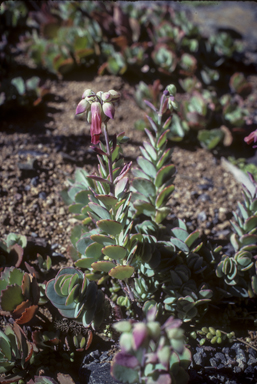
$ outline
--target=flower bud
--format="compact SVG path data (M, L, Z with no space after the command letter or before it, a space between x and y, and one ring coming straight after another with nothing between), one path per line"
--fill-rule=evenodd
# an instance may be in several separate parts
M166 88L168 91L170 95L175 95L177 91L176 87L174 86L176 85L171 84L166 87Z
M82 99L84 99L88 96L92 95L95 93L90 89L86 89L83 94L82 97Z
M111 96L110 92L106 92L102 94L102 98L103 102L107 101L111 101L112 99L112 94Z
M76 114L81 114L90 110L90 104L86 99L82 99L79 103L76 109L76 113L74 114L78 115Z
M111 119L114 119L115 109L113 104L109 102L105 102L103 105L103 111L106 116Z
M111 94L111 99L112 101L116 101L120 99L121 95L120 92L118 92L114 90L110 90L107 92Z
M168 107L171 111L179 109L178 108L177 103L169 98L168 103Z

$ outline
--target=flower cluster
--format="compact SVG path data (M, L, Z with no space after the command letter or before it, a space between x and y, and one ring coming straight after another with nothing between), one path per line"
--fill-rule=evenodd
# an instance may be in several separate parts
M76 109L76 115L86 113L87 121L92 124L90 129L91 139L91 143L95 145L99 143L100 140L101 128L102 123L106 124L109 119L114 119L115 109L114 105L121 97L120 93L114 90L109 90L108 92L104 92L100 91L95 94L91 89L86 89L82 95L82 99L79 103Z

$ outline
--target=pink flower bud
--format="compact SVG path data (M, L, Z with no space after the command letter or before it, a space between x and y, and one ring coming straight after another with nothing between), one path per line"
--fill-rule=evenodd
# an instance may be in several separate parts
M89 110L90 109L90 105L88 101L86 99L82 99L79 103L76 109L76 113L74 114L78 115L76 114L81 114Z
M105 115L111 119L115 118L114 117L115 111L114 105L112 103L106 102L103 105L103 111Z
M91 127L90 131L91 137L91 143L94 144L98 144L100 140L99 140L101 132L101 122L102 124L101 114L102 110L101 105L99 102L93 102L91 105Z
M103 102L107 101L111 101L112 97L110 93L108 92L106 92L102 94L102 98Z

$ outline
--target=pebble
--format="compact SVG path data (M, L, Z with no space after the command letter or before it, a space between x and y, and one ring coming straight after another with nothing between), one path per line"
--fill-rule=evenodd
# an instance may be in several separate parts
M46 200L47 195L46 192L43 191L39 193L38 196L40 199Z
M207 220L207 216L205 212L206 211L202 211L198 214L197 218L200 222L205 221Z

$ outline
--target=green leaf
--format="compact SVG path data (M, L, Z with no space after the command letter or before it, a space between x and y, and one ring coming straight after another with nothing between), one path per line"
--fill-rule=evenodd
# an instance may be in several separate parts
M40 78L36 76L31 77L30 79L26 80L26 89L29 90L36 91L38 86L39 86L40 80Z
M133 275L134 271L134 268L130 266L126 265L121 265L123 266L117 266L111 269L108 274L112 277L120 280L124 280L129 278Z
M156 164L158 171L161 168L168 159L170 160L172 152L173 152L173 149L171 148L166 150L165 150L162 155L160 159L158 160L157 165Z
M103 231L110 235L114 236L119 235L123 228L121 223L118 222L113 220L101 220L96 222L97 226Z
M12 311L20 304L24 301L24 297L23 296L21 287L16 284L9 286L4 290L2 291L1 298L1 307L3 311L7 311L11 312Z
M220 129L216 128L218 129L206 130L200 130L197 137L200 142L201 142L202 146L210 150L217 146L219 142L220 142L223 140L224 136L224 132Z
M115 205L117 203L118 199L113 196L109 195L96 195L95 197L99 200L105 205L107 206L111 206L111 207Z
M157 197L155 203L156 207L159 208L164 204L166 204L167 201L174 190L174 185L170 185L170 186L165 187Z
M163 206L165 207L160 207L160 208L156 210L155 216L155 220L157 224L159 224L170 214L171 210L171 208L167 207Z
M200 232L197 230L196 230L190 234L185 240L185 244L190 248L193 244L199 237L200 236Z
M176 227L172 229L172 232L174 236L178 239L183 241L184 243L185 241L186 240L188 236L188 232L185 230L178 227Z
M140 155L137 159L137 162L138 164L145 173L152 178L154 178L156 175L156 171L157 173L155 166L149 161L141 156Z
M110 212L109 214L108 210L98 204L94 203L89 203L88 205L93 212L97 215L98 215L100 219L106 220L111 219Z
M80 214L82 209L85 206L81 204L73 204L71 205L70 205L68 209L70 213L79 214Z
M175 175L176 169L174 165L172 164L171 164L161 168L157 173L155 179L155 186L158 188L160 188L165 182L167 180L173 176Z
M88 205L88 204L90 200L89 201L89 196L92 194L91 191L87 190L82 190L76 194L75 197L75 202L79 204L82 204L84 206Z
M84 269L88 269L91 268L92 263L93 263L97 260L93 257L89 258L89 257L85 258L82 258L76 261L74 264L76 267Z
M13 268L10 272L8 281L8 285L11 285L16 284L20 286L22 285L22 281L25 273L21 269L15 268Z
M93 241L88 235L87 233L86 235L81 238L80 239L76 244L76 247L79 253L83 255L85 254L85 251L88 246L93 243Z
M91 267L95 270L97 271L104 272L108 273L111 269L115 267L115 264L110 261L97 261L99 262L92 263Z
M147 142L143 142L144 147L147 152L150 156L153 161L156 161L157 159L157 155L156 151L153 146L149 143Z
M137 211L138 214L142 214L142 213L146 215L147 216L152 216L152 215L155 211L155 207L151 204L142 200L137 200L134 202L134 206Z
M85 251L85 256L91 258L95 258L95 260L96 260L102 256L102 244L100 244L96 242L94 242L87 247Z
M253 216L246 220L246 221L244 225L244 229L248 232L249 232L253 229L257 227L257 216Z
M150 179L149 176L140 169L136 168L132 168L132 170L131 171L134 177L138 177L148 179Z
M244 235L240 237L240 242L243 246L251 244L257 244L257 235Z
M149 180L142 178L134 178L132 185L137 191L147 197L150 196L155 196L156 190L156 189L153 183Z
M22 77L16 77L11 80L11 84L15 87L19 95L23 95L25 92L25 83Z
M169 132L169 130L168 128L165 132L164 131L158 140L157 143L157 148L160 149L167 139L167 136Z
M102 249L103 254L104 254L112 259L116 260L120 259L124 259L126 257L127 253L126 247L125 249L124 247L117 245L109 245Z
M238 202L238 206L242 215L245 220L247 220L249 218L246 208L241 204L243 203Z
M67 306L73 303L74 303L74 301L78 298L80 291L80 286L81 285L77 284L71 289L69 287L69 293L65 303L66 307Z
M134 369L123 366L115 363L115 357L113 363L112 361L111 370L111 374L117 381L121 381L121 382L130 384L139 382L139 377L138 372Z
M103 235L99 234L101 235L91 235L91 239L96 242L103 245L103 246L112 245L116 244L115 240L107 236Z
M122 194L127 191L126 190L128 185L128 181L129 181L127 177L125 177L118 181L118 182L115 187L115 196L118 198L122 197Z
M177 248L186 253L189 252L189 249L187 245L182 241L176 238L170 238L170 242L176 246Z

